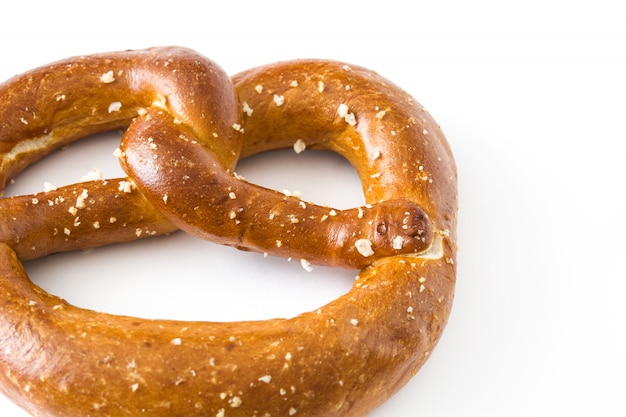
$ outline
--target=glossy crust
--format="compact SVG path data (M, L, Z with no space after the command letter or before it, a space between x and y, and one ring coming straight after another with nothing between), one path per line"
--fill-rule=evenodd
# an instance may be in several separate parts
M47 416L363 416L399 390L428 358L446 324L452 302L455 278L456 173L452 154L436 122L413 98L384 78L366 69L329 61L301 61L281 63L246 71L228 81L217 66L189 49L165 48L93 56L70 60L36 70L0 85L1 171L4 181L55 147L101 129L131 125L124 137L122 162L131 178L79 184L55 191L3 200L0 253L0 389L32 415ZM323 263L361 269L351 291L332 302L295 318L233 323L161 321L115 316L77 308L31 284L18 259L172 232L178 227L225 244ZM240 181L233 171L240 157L293 145L297 150L321 148L339 152L355 166L363 182L367 206L330 215L331 210ZM189 190L199 190L200 199L189 205ZM118 220L104 227L103 213ZM370 241L372 254L359 245ZM259 209L247 211L252 200ZM56 80L43 88L49 76Z

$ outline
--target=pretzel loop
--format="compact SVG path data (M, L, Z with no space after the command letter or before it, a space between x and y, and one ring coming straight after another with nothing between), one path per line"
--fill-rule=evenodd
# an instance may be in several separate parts
M4 181L56 147L100 130L128 126L121 145L121 162L130 178L82 183L34 195L0 200L0 390L33 415L48 416L364 416L402 387L427 359L441 335L451 308L455 278L456 173L451 153L438 125L417 102L391 82L363 68L327 61L294 61L252 69L229 79L216 64L191 51L179 48L158 48L149 50L97 55L64 61L20 76L0 86L0 135L0 175ZM171 232L179 228L223 244L301 258L305 261L361 269L352 290L326 305L293 318L232 323L149 320L111 315L77 308L33 285L19 261L61 251L91 247ZM332 210L245 182L234 173L239 158L264 151L292 146L296 149L327 149L340 153L354 165L362 181L367 205L349 210Z

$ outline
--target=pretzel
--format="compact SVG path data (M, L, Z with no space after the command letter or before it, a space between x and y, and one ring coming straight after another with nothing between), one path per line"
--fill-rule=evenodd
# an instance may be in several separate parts
M0 252L0 390L24 409L37 416L219 416L363 416L394 394L417 372L437 343L450 314L455 280L456 173L452 154L437 123L413 98L389 81L364 68L331 61L298 60L247 70L230 80L218 66L195 52L181 48L157 48L74 58L31 71L0 86L0 177L4 182L53 149L103 129L127 128L120 145L119 158L129 178L86 182L32 195L1 199ZM327 305L293 318L230 323L147 320L79 309L31 283L19 261L60 251L81 249L173 232L179 228L218 243L300 259L306 268L310 262L360 270L352 289ZM239 158L284 147L333 150L353 163L362 181L366 205L348 210L327 208L248 183L234 172Z

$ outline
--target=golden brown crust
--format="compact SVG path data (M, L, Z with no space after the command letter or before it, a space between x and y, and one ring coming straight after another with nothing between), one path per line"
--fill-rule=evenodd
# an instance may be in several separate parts
M125 165L140 189L127 193L112 181L84 183L36 196L23 196L1 202L4 221L0 229L0 389L23 408L38 416L324 416L364 416L403 386L430 355L445 325L451 308L455 279L456 171L450 150L437 124L413 98L387 80L363 68L330 61L287 62L254 69L233 77L234 87L211 62L185 49L155 49L81 58L37 70L0 86L1 105L0 172L5 180L54 147L100 128L125 125L142 109L124 137ZM137 229L165 234L180 226L223 243L284 255L274 236L284 239L286 248L316 261L362 269L351 291L317 310L293 318L235 323L160 321L108 315L77 308L31 284L18 260L50 253L132 239L127 229L100 221L102 203ZM341 212L321 223L323 208L240 181L232 172L239 157L281 147L302 146L302 139L308 147L338 151L354 165L362 179L367 206ZM67 69L76 65L99 82L77 84L88 102L65 96L81 112L73 119L52 101L38 98L27 106L11 92L43 91L47 78L57 80L45 92L59 94ZM203 192L198 207L208 199L225 212L209 210L199 222L189 221L193 209L177 190L187 180L167 186L171 174L198 175L219 185L213 188L189 182ZM257 201L260 213L290 216L296 209L304 212L286 235L279 223L266 222L257 229L249 225L255 218L233 209L233 200ZM115 103L138 84L142 86L131 99L133 110L111 120L103 103ZM399 239L375 239L382 218L391 236L422 241L396 250ZM42 232L42 228L60 228L78 214L81 220L62 236ZM355 247L354 237L373 242L376 255L365 256ZM227 118L211 111L224 100L238 108ZM200 109L191 105L202 93L217 97ZM155 80L163 78L170 93L159 95ZM126 86L111 95L102 91L122 80ZM222 215L224 227L206 222L207 217ZM166 68L175 68L185 87L180 87ZM320 233L317 244L306 247L312 233ZM24 219L40 219L36 225L24 226ZM32 120L21 113L25 107L31 108ZM235 220L246 224L243 235ZM42 146L41 135L53 138ZM24 143L38 144L36 148L24 148ZM213 124L199 121L213 116ZM155 156L159 163L145 166ZM224 192L223 186L240 187Z

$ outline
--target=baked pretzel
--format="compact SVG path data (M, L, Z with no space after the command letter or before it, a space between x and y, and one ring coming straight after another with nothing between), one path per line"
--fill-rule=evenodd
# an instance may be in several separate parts
M0 175L4 182L54 148L100 130L129 126L121 143L120 160L130 178L92 181L34 195L1 199L0 254L0 390L35 416L324 416L363 416L401 388L429 357L447 321L452 302L455 277L456 172L451 152L436 122L414 99L390 82L366 69L329 61L294 61L246 71L229 80L215 64L194 52L178 47L78 57L32 71L0 85ZM305 266L310 262L361 269L352 289L331 303L293 318L233 323L163 321L117 316L77 308L32 284L19 261L59 251L85 248L171 232L179 228L227 245L302 259ZM317 148L337 151L354 165L362 181L366 206L344 211L320 206L245 182L234 171L239 158L269 150L293 146L298 151Z

